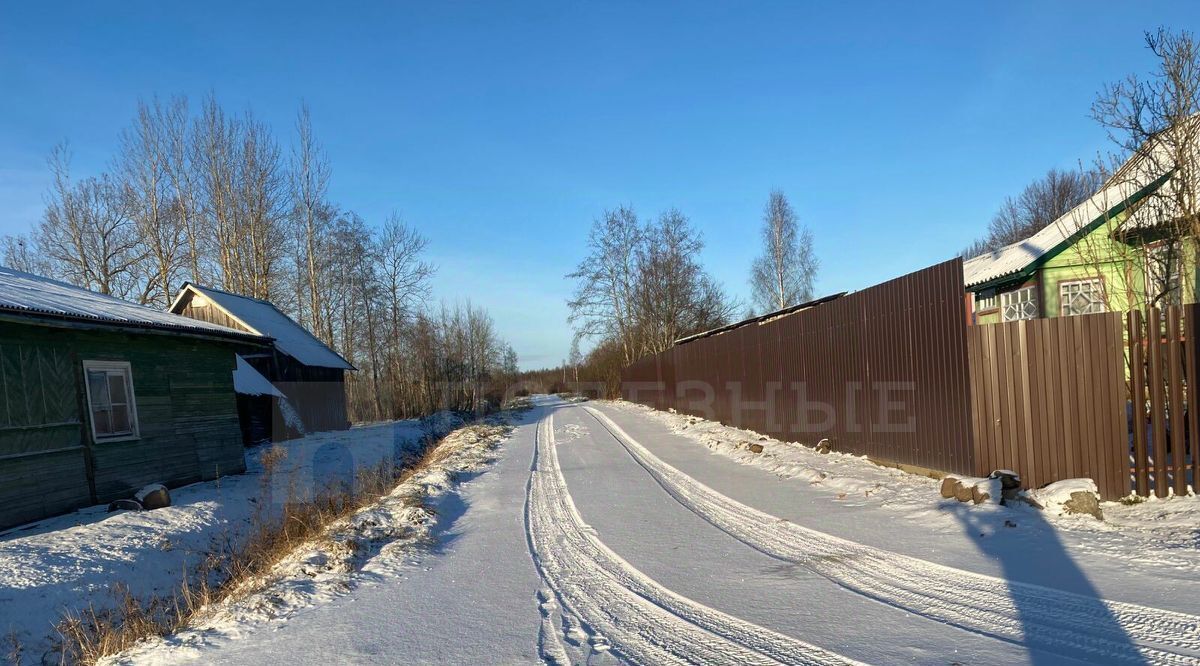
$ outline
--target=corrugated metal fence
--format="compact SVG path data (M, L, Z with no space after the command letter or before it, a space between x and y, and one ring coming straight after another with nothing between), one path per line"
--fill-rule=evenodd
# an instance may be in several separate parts
M971 401L976 450L976 474L983 476L997 469L1018 470L1026 487L1039 487L1055 480L1083 477L1095 479L1103 498L1115 498L1129 494L1129 479L1124 450L1128 448L1122 319L1121 313L1103 313L1080 316L1022 321L971 327L968 334L971 369Z
M1200 461L1193 433L1200 433L1200 388L1200 349L1197 345L1199 305L972 326L966 325L960 263L956 259L811 308L695 338L633 364L622 376L625 399L720 421L786 440L814 444L826 437L835 450L867 455L881 461L982 476L1000 468L1017 470L1027 488L1077 476L1095 479L1103 497L1185 494L1200 482Z
M955 259L796 313L745 325L710 337L700 337L634 363L623 375L623 394L626 399L751 429L780 439L813 443L827 438L834 449L891 462L969 474L975 470L970 423L967 352L961 262Z

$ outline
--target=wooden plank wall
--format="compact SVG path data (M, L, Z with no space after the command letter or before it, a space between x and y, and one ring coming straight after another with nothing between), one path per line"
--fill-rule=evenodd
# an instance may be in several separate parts
M1128 494L1129 486L1126 457L1128 448L1122 319L1121 313L1104 313L1072 317L1029 320L971 327L968 336L971 377L972 422L976 452L975 474L982 476L1000 468L1018 471L1025 487L1035 488L1057 480L1082 477L1095 479L1103 497L1111 500Z
M0 411L0 528L68 511L77 507L128 496L147 483L160 482L174 486L244 471L245 465L232 382L234 345L177 335L124 333L115 331L0 322L0 376L4 393ZM82 364L84 360L129 361L131 367L140 434L137 440L92 443L87 425Z
M962 473L974 471L968 399L966 335L961 260L955 259L811 308L681 344L662 353L639 360L623 372L622 396L662 410L668 408L756 431L781 439L811 444L828 438L833 448L886 461Z
M1197 421L1200 417L1200 409L1194 404L1198 395L1191 387L1199 385L1196 331L1200 305L1190 304L1128 312L1126 323L1129 346L1129 379L1131 396L1132 432L1131 462L1134 492L1140 496L1182 495L1195 488L1200 477L1200 457L1196 453Z
M75 360L69 352L44 340L0 338L0 498L0 527L31 521L46 515L91 504L91 493L87 473L86 456L72 365Z

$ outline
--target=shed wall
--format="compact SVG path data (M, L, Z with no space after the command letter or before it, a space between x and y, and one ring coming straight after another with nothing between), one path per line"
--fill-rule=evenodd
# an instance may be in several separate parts
M0 322L0 517L0 527L18 524L95 503L129 496L139 488L154 481L176 486L245 470L232 378L234 359L232 344L174 335L122 333L118 331L47 326ZM87 359L130 362L139 427L138 440L92 443L84 393L82 362Z

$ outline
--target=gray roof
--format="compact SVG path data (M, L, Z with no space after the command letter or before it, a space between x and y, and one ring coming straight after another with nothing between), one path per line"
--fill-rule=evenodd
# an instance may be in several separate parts
M189 283L185 284L171 309L175 309L183 295L191 290L202 295L235 320L254 333L273 338L276 348L308 366L353 370L353 366L317 338L305 328L293 320L268 301Z
M244 339L258 337L231 328L188 318L95 292L63 282L5 267L0 267L0 312L39 318L67 320L115 326L167 330Z

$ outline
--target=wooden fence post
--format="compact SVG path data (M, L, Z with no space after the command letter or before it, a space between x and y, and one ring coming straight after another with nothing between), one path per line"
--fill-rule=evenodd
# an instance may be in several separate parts
M1192 465L1192 487L1194 492L1200 493L1200 403L1200 382L1200 365L1197 358L1196 318L1198 305L1189 303L1184 310L1185 344L1184 351L1186 366L1187 403L1189 407L1187 424L1190 438ZM1180 475L1186 478L1186 469Z

